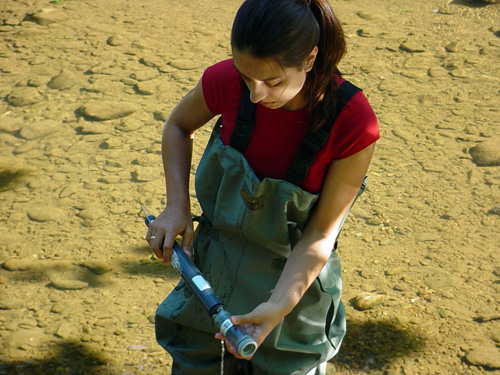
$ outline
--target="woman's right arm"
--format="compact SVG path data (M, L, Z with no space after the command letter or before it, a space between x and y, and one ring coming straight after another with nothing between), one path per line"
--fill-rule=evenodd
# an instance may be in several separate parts
M195 131L215 116L208 108L203 95L201 79L194 89L187 94L172 111L165 124L162 137L162 155L166 184L167 203L165 208L149 227L146 237L149 241L151 236L156 237L149 242L156 256L168 265L170 260L173 244L177 234L183 237L181 246L185 252L189 254L190 245L194 234L190 211L189 179L190 175L192 154L192 142Z

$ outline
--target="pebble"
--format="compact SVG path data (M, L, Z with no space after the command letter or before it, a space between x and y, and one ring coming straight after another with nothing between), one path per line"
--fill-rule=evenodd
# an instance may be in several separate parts
M156 93L158 91L159 83L155 81L143 81L145 82L140 82L136 84L136 88L137 92L143 95L152 95Z
M141 121L137 119L133 119L129 118L131 119L126 119L116 126L115 129L124 132L131 132L139 129L143 127L144 125L145 124Z
M87 268L91 270L94 274L100 275L104 274L112 270L112 267L104 261L102 260L94 259L92 260L88 260L82 263L82 266Z
M426 51L426 49L421 45L415 41L411 40L407 40L401 44L399 48L403 51L405 52L412 53L421 53Z
M480 143L474 147L470 149L470 153L474 162L478 165L483 166L500 166L500 139L491 139Z
M79 212L78 215L81 218L85 220L96 220L98 219L106 216L106 212L103 209L95 207L93 208L86 208Z
M405 272L406 268L404 267L395 267L385 272L387 276L392 276L401 274Z
M35 328L31 329L21 329L14 332L7 336L4 342L4 348L7 352L10 349L17 349L22 348L26 346L33 347L39 346L44 336L44 332L40 329Z
M14 310L23 307L24 303L25 302L21 299L15 298L11 298L7 299L5 298L0 300L0 310Z
M169 62L168 65L180 70L193 70L198 68L202 66L202 63L196 60L188 59L177 59Z
M38 90L34 87L26 87L20 86L22 87L14 87L9 94L6 99L9 104L15 107L20 107L29 105L37 103L41 101L42 97Z
M56 9L42 9L42 10L32 15L30 19L38 24L43 26L48 25L52 23L61 22L68 20L69 18L63 11Z
M138 167L133 173L133 180L137 182L147 182L155 180L159 178L160 178L160 172L158 168L154 167Z
M0 116L0 133L11 133L17 131L21 129L23 125L21 121L19 119L13 118L6 116Z
M58 128L59 123L57 121L45 119L46 120L35 121L30 123L26 126L21 129L20 135L23 139L30 140L41 138L56 131Z
M50 311L53 313L63 315L67 315L72 313L74 314L78 314L81 312L82 308L82 300L77 298L73 299L68 299L66 298L62 300L55 303L52 307Z
M64 71L59 74L53 77L52 78L47 84L48 87L54 89L60 90L64 90L68 89L72 87L76 84L76 81L74 75L68 72Z
M51 285L55 288L61 290L78 290L83 289L88 287L88 283L79 280L69 279L57 278L55 278L51 280Z
M121 36L115 35L111 36L106 40L106 42L107 44L111 46L119 46L124 44L124 40Z
M445 46L445 50L448 52L453 53L455 53L459 51L459 46L457 42L452 42Z
M380 18L377 14L373 13L369 13L365 11L359 11L356 13L358 17L362 18L362 19L370 21L377 20Z
M121 118L128 116L137 111L138 107L136 104L132 103L121 102L105 101L94 101L86 104L80 108L81 111L84 116L99 121L103 121Z
M497 325L495 329L492 330L490 334L490 338L495 342L499 344L500 344L500 325Z
M63 321L57 328L55 334L58 337L64 339L68 339L72 336L75 331L75 324L68 321Z
M9 271L26 271L35 268L37 261L36 259L32 258L25 258L21 259L10 259L6 261L3 265L3 269L4 268Z
M148 81L158 77L159 73L155 70L150 69L146 69L144 70L140 70L136 71L130 75L131 78L137 81Z
M421 233L417 235L416 240L419 242L436 241L440 239L440 237L438 234L434 233Z
M465 356L466 360L471 364L477 366L483 366L492 369L500 369L500 349L493 347L488 347L478 346L472 348Z
M63 210L57 207L53 206L45 206L43 207L33 207L29 209L27 213L29 218L34 221L40 222L57 221L61 220L66 216Z
M371 38L376 38L381 36L383 32L380 28L374 27L366 26L359 30L358 29L357 33L360 37Z
M435 290L447 287L451 287L455 285L456 281L453 276L450 275L446 273L442 272L442 273L431 276L424 279L424 282L426 286L430 288Z
M354 307L360 310L366 310L371 309L383 303L384 301L384 297L383 295L379 295L368 293L359 293L354 299L353 303Z

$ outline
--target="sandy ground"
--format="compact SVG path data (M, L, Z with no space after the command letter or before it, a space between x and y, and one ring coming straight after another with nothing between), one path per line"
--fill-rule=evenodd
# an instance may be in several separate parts
M138 208L141 201L155 214L165 203L160 151L160 135L163 121L178 100L195 85L205 67L230 56L229 31L239 0L134 0L80 1L0 0L0 341L0 374L169 374L170 358L154 341L153 311L179 279L173 270L154 259L144 239L146 231ZM369 188L348 219L341 236L339 253L343 262L344 293L349 329L341 352L329 367L329 373L352 374L500 374L500 15L500 5L462 0L331 1L344 24L349 48L340 68L349 80L363 88L380 119L381 137L370 172ZM208 126L196 136L193 174L210 130ZM193 212L200 213L195 202Z

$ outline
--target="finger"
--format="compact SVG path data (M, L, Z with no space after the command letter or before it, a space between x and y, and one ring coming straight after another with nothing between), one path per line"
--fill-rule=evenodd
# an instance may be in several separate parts
M175 239L171 237L170 238L166 236L162 246L163 258L163 263L168 266L171 262L171 258L173 246Z
M184 232L182 239L182 241L181 246L185 254L186 253L190 258L191 254L190 247L194 236L194 232L192 227L188 226Z
M152 249L158 259L162 259L163 257L163 252L162 248L163 236L161 236L157 234L158 235L150 236L149 238L149 242Z

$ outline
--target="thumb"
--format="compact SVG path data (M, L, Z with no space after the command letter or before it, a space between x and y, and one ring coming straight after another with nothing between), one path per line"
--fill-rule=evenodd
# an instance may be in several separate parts
M235 315L230 318L232 323L236 325L240 325L245 324L255 323L253 314L251 313L243 315Z

